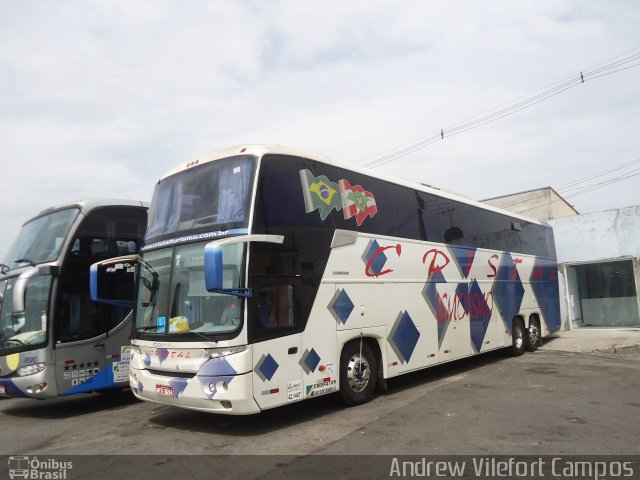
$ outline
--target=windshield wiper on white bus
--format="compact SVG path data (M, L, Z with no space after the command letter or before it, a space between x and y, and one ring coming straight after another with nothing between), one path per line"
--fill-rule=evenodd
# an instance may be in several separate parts
M36 266L36 263L31 260L27 258L22 258L14 261L14 263L26 263L30 265L31 266Z
M151 325L153 326L147 326L135 328L137 333L144 331L148 331L154 329L158 330L158 326L156 325Z

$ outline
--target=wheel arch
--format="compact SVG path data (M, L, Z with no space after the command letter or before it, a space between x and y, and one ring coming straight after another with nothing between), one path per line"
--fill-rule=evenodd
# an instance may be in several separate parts
M378 379L380 388L386 389L387 365L386 364L386 351L385 344L387 335L385 326L379 327L371 327L358 329L338 331L337 359L341 358L342 352L346 345L350 343L361 339L369 344L374 351L378 362Z

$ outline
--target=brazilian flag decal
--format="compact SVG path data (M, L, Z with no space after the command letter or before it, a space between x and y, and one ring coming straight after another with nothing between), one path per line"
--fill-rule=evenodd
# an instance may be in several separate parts
M332 209L342 210L343 206L339 190L338 184L330 181L327 177L323 175L315 177L311 171L304 169L299 171L302 185L306 213L310 213L314 210L318 209L322 220L326 219Z

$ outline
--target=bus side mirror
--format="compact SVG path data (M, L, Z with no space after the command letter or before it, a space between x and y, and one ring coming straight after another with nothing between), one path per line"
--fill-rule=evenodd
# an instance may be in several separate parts
M20 274L15 283L13 289L13 314L25 314L25 296L27 285L30 279L38 275L40 272L39 268L34 266Z
M205 280L206 289L209 291L218 291L223 289L223 261L221 248L217 245L208 244L205 248L204 262Z
M93 301L131 308L134 308L136 297L136 276L135 272L139 257L138 255L130 255L128 256L118 257L94 263L90 268L90 294Z
M253 295L251 288L224 288L224 261L223 254L226 246L244 244L251 242L261 242L282 244L284 240L284 236L278 235L256 234L252 235L247 235L231 237L211 242L205 246L204 259L205 286L208 292L224 294L245 297L252 297Z

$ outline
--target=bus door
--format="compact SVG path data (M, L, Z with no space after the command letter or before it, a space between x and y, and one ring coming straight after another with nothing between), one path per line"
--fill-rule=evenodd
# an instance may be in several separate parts
M56 377L59 395L64 395L128 385L128 378L131 308L99 302L91 300L89 293L89 264L95 259L68 259L61 277L56 316ZM126 262L114 262L112 268L116 270L113 275L134 277L134 264Z
M59 395L64 395L128 385L131 319L131 311L134 297L135 257L142 235L146 218L146 209L116 206L98 208L89 213L78 228L67 252L60 272L59 287L56 297L55 320L56 377ZM101 261L105 264L105 274L115 281L111 282L118 291L112 292L114 297L126 300L126 302L106 303L92 300L90 293L90 265Z
M280 276L252 277L253 296L249 301L249 330L253 345L253 382L254 396L261 410L304 398L302 380L301 351L301 333L302 327L297 298L300 282L299 277Z

